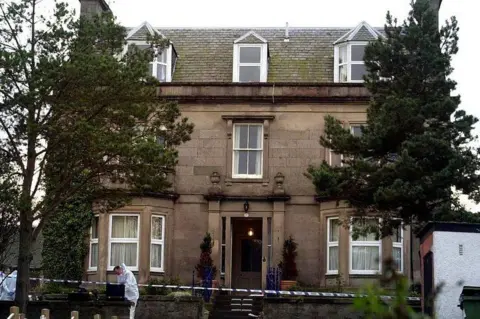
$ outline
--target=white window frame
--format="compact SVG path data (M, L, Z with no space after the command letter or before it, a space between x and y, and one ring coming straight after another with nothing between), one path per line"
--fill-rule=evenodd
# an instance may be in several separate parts
M236 123L233 125L232 144L232 178L239 179L261 179L263 176L264 164L263 166L264 148L264 142L263 138L264 130L264 125L259 123ZM261 151L260 166L261 164L260 174L236 174L235 171L236 171L235 162L236 151L250 151L248 150L257 151ZM236 138L236 127L239 126L246 126L244 125L251 126L256 126L260 127L260 139L261 143L260 148L256 149L244 148L236 148L235 142Z
M403 273L404 271L404 246L403 248L404 242L404 234L403 223L399 225L400 231L400 242L395 242L393 236L392 237L392 256L393 254L393 249L396 248L400 249L401 254L399 255L401 256L400 261L400 270L398 270L399 273Z
M165 222L166 220L165 215L151 215L150 234L150 268L151 272L164 272L164 268L165 262L164 258L165 256ZM151 253L152 245L161 245L161 267L152 267L152 262ZM154 218L158 218L162 219L162 239L154 239L152 235L152 230L153 220Z
M377 241L354 241L352 237L353 231L353 223L356 218L354 216L351 220L350 233L349 262L349 266L350 274L357 275L375 275L382 272L382 237ZM353 270L353 246L361 247L378 247L379 253L378 270ZM377 218L372 217L368 217L365 219L374 219L381 223L381 220Z
M240 82L239 78L240 76L240 66L260 66L260 79L259 83L267 82L268 68L268 52L266 42L261 44L234 44L233 59L233 82ZM260 63L240 63L240 48L246 48L244 47L256 48L260 48ZM241 82L244 83L250 83L250 82ZM252 84L256 82L251 82Z
M351 80L351 66L355 64L359 65L360 64L365 64L364 61L351 61L351 47L361 45L366 46L370 42L366 41L351 41L353 42L344 43L334 46L334 82L341 83L363 83L363 80ZM339 63L340 55L340 48L345 47L347 48L347 61L341 64ZM347 69L347 81L341 81L339 69L341 65L346 65Z
M163 49L163 53L166 54L166 63L156 61L156 58L153 59L155 60L149 63L152 64L152 74L156 79L157 71L156 64L159 64L166 65L166 79L164 83L171 82L172 80L173 69L172 62L173 48L172 44L170 44L165 48ZM128 46L132 44L139 45L137 46L144 45L148 45L150 44L145 41L133 40L128 40L123 52L122 51L122 56L126 54L128 51Z
M90 228L89 237L89 251L88 266L88 270L95 271L96 271L98 267L99 257L99 253L98 238L99 234L98 233L99 219L99 215L94 215L94 219L97 219L97 236L96 238L92 238L93 232L93 223ZM93 243L97 245L97 266L93 266L91 265L92 259L92 247Z
M365 126L364 124L354 123L350 124L349 125L349 129L351 134L354 136L353 126L354 127L360 127ZM340 165L341 167L345 166L344 162L343 164L344 156L342 153L340 156L341 157L340 160Z
M333 247L337 247L338 249L338 254L339 252L339 241L332 241L330 240L331 234L330 232L331 226L332 221L336 220L338 223L339 219L338 217L330 217L328 218L327 219L327 255L326 274L329 275L337 275L338 273L338 269L336 270L331 270L329 269L330 261L330 248ZM340 235L339 233L339 237L340 239ZM340 228L339 231L340 233Z
M109 223L108 246L108 265L109 265L108 269L113 269L116 265L111 265L111 245L114 243L137 243L136 260L136 266L131 266L127 265L128 269L132 271L138 271L139 267L139 254L140 246L139 242L140 234L140 225L141 221L140 214L131 213L127 214L120 214L110 214L109 219ZM137 225L137 238L112 238L112 234L113 218L115 217L137 217L138 220Z

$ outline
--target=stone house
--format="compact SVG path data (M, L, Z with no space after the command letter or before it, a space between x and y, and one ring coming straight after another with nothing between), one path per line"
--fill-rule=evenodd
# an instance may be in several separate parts
M398 269L410 278L418 277L418 242L414 241L409 228L399 229L395 236L378 240L371 234L353 240L349 229L338 226L339 218L349 217L353 209L337 202L317 198L313 184L304 175L308 166L325 160L334 165L341 165L341 156L323 148L318 142L324 127L324 116L331 113L355 134L361 134L361 126L365 121L369 94L362 84L364 47L368 42L383 36L382 30L363 22L352 28L282 28L156 28L144 21L140 26L128 29L127 43L144 46L146 33L157 34L170 40L170 45L151 62L151 73L162 82L158 88L158 97L178 101L182 111L195 125L191 141L179 147L179 161L173 181L173 192L133 198L131 205L113 212L97 215L90 237L90 254L86 262L87 278L91 280L113 279L113 267L124 261L143 283L152 277L179 277L185 285L192 282L192 273L200 255L199 245L207 231L212 235L214 244L212 257L219 270L218 278L225 286L237 288L266 288L267 267L275 267L280 260L284 240L291 235L298 244L297 266L299 271L298 281L319 286L336 285L338 276L342 278L344 286L361 286L381 271L381 260L391 255L398 264ZM80 0L83 14L109 9L103 0Z

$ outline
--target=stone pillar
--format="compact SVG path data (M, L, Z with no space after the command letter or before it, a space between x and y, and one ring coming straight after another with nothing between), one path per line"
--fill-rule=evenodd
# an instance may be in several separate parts
M231 287L232 279L232 240L231 217L227 216L226 219L226 225L225 238L226 242L225 255L226 253L225 260L225 286L227 287Z
M217 268L217 274L215 279L219 278L221 263L221 256L220 252L221 246L221 237L222 233L221 228L220 205L220 201L216 200L211 200L213 201L209 201L208 220L208 231L212 238L213 247L212 250L212 257L214 264Z
M284 226L285 218L285 202L281 201L275 201L273 204L272 232L273 233L272 244L273 256L272 265L276 266L282 259L282 250L285 238L285 230Z
M268 252L268 217L263 217L262 220L262 275L261 273L262 279L262 289L266 289L266 278L267 270L268 264L267 266Z
M150 206L146 206L141 213L140 223L139 245L138 250L139 248L138 283L147 283L150 273L150 256L151 228L152 210ZM165 218L163 222L166 222Z
M98 233L99 241L98 239L99 244L98 251L98 265L97 269L98 281L106 281L106 275L108 264L108 258L109 258L108 254L109 248L108 250L109 224L110 220L109 219L109 215L105 213L99 213L99 225L98 229L99 235Z

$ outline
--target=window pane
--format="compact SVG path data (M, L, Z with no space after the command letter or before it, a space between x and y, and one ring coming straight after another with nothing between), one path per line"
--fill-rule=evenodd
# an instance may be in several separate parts
M352 270L379 270L379 246L352 246Z
M112 223L111 238L137 238L138 234L137 235L138 225L138 216L112 216Z
M363 61L364 59L365 45L352 45L351 48L351 60L354 61Z
M346 82L348 81L347 72L347 66L345 65L339 67L339 81L342 82Z
M329 251L329 259L328 270L338 270L338 246L328 247Z
M366 73L366 69L364 64L352 64L351 67L351 80L357 81L358 80L363 80L363 77Z
M338 219L330 219L329 226L329 241L332 242L338 242L339 238L339 233L340 223Z
M346 63L347 61L347 46L343 46L339 48L339 64Z
M119 265L124 262L127 267L137 267L137 243L112 243L111 248L110 265L113 266Z
M98 263L98 243L92 243L90 246L90 256L91 254L90 261L90 267L97 267Z
M234 164L235 174L246 174L248 173L247 169L248 165L248 151L235 151L234 154L235 158L234 159Z
M260 63L261 61L261 48L259 47L240 47L240 63Z
M157 144L162 145L160 146L165 146L165 137L163 136L157 136Z
M164 50L157 55L155 59L157 62L166 63L167 61L167 57L166 50Z
M163 238L163 232L162 234L163 228L163 218L161 217L154 217L152 218L151 233L152 239L162 240Z
M239 69L239 81L242 82L260 82L260 66L240 66Z
M261 160L262 160L261 155L261 151L248 151L248 174L251 175L260 175L261 173L261 169L262 165Z
M394 262L395 262L397 271L401 271L402 259L402 249L398 247L393 247L392 255Z
M248 137L249 129L248 125L235 125L235 135L234 148L239 149L237 148L246 149L248 146Z
M165 82L166 80L166 65L162 64L156 64L157 72L157 74L156 78L161 82Z
M162 245L158 244L151 244L151 267L158 268L162 268Z
M375 242L379 240L378 235L374 232L368 232L367 234L363 234L359 235L357 239L351 239L354 241L375 241ZM359 226L363 233L363 228L365 228L369 226L375 226L378 224L378 220L374 219L368 219L363 221L357 220L353 222L358 224L357 225Z
M261 147L261 128L263 128L259 125L250 125L249 128L249 135L248 148L253 149L260 149Z
M402 227L400 224L397 228L393 230L392 241L396 243L401 243L402 241Z
M92 223L91 238L94 239L98 239L98 221L99 217L97 216L96 215L93 219Z
M362 134L361 126L357 126L359 125L355 126L351 126L351 131L352 135L357 136L355 137L360 137Z

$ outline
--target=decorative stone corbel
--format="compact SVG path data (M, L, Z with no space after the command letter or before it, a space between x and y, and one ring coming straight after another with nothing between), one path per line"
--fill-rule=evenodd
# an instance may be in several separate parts
M284 175L280 172L278 172L275 176L274 178L275 184L273 192L276 195L283 195L285 194L284 183L284 179L285 179Z
M215 171L210 176L210 181L212 184L212 185L209 189L209 194L213 195L217 195L222 193L222 190L220 185L219 184L221 180L221 177L219 173Z

